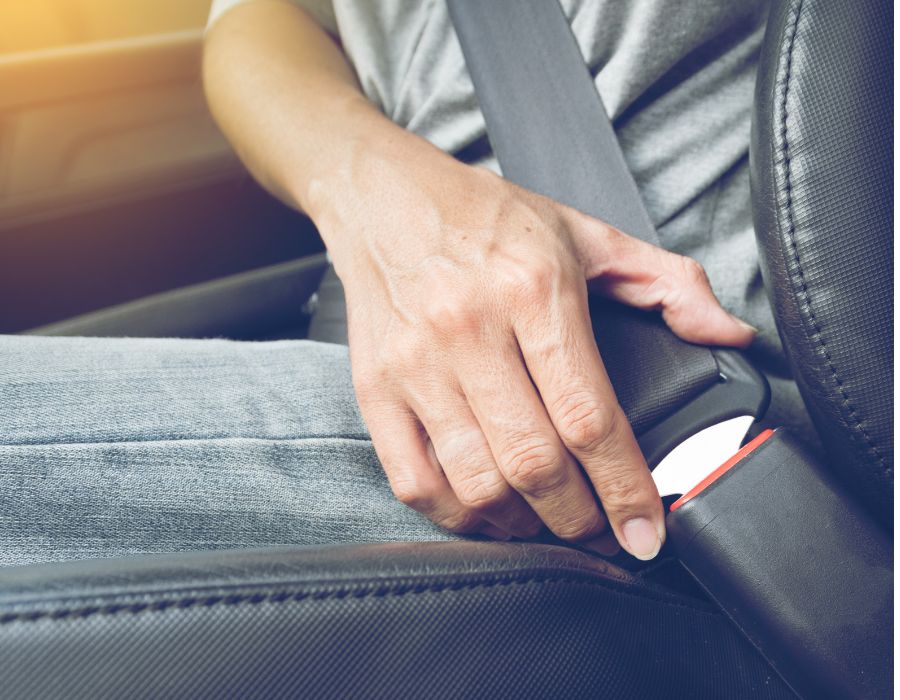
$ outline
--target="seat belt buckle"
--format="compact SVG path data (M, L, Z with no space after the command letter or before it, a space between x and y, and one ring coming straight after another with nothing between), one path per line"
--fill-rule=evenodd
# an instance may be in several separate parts
M741 447L750 427L763 416L771 398L767 380L735 350L714 350L720 379L666 420L638 437L661 497L678 495L666 516L666 528L675 553L682 565L800 697L889 697L892 681L891 659L893 592L893 562L889 538L853 499L847 496L830 471L785 430L765 430Z
M720 369L720 380L662 423L638 437L661 496L678 495L666 516L667 536L680 563L800 697L890 697L893 677L891 660L893 593L892 543L858 503L847 495L831 472L785 429L765 430L741 447L750 427L763 416L770 400L768 381L735 350L715 350L714 355Z
M785 429L763 432L674 503L666 517L667 534L678 560L801 698L890 697L893 593L893 548L888 536L838 482L833 473Z
M636 438L652 471L652 476L661 497L676 495L683 497L720 470L738 454L751 426L764 416L770 400L770 390L766 378L748 362L739 351L715 348L712 352L719 369L719 379L688 403L661 422Z

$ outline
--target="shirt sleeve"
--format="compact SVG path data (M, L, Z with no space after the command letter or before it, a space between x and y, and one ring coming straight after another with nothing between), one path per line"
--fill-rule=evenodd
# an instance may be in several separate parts
M328 32L336 37L338 32L332 0L290 0L295 4L303 8ZM252 1L253 0L213 0L206 28L207 32L217 20L229 10L237 5Z

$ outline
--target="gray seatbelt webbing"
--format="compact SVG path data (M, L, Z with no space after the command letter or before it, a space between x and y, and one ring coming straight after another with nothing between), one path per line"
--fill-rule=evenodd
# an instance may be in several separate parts
M625 232L649 242L658 243L656 231L646 211L598 93L566 19L558 3L552 0L448 0L448 5L487 126L488 137L506 179L612 224ZM638 312L594 298L591 303L595 337L620 402L638 435L652 427L717 381L720 371L710 350L682 342L667 329L656 315Z
M449 6L487 125L489 140L506 178L535 192L539 192L600 219L642 240L658 244L658 237L624 157L602 101L559 4L554 0L450 0Z

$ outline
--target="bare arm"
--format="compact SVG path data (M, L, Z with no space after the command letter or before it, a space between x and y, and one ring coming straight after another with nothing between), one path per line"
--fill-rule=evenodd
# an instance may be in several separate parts
M362 95L353 72L339 46L305 11L284 0L258 0L231 8L209 31L205 43L203 73L207 98L215 118L242 159L259 182L286 203L310 214L309 193L314 174L321 177L344 159L356 141L377 138L382 134L404 135L404 131L383 117Z
M665 535L661 503L627 421L615 397L593 339L587 308L586 279L600 278L609 296L640 308L659 309L674 332L691 341L744 346L753 331L719 307L699 264L636 240L590 217L517 187L484 170L461 164L424 140L391 123L364 98L339 47L305 12L282 0L258 0L233 8L208 32L203 75L213 113L251 171L272 193L312 216L331 253L347 294L351 362L359 405L396 496L448 529L501 536L533 536L545 525L562 538L611 553L615 538L636 557L655 557Z

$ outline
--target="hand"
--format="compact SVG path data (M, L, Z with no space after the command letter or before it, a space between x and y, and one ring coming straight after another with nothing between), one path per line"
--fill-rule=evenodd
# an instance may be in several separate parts
M546 525L558 537L611 555L618 549L608 527L626 550L643 560L655 557L665 537L662 505L650 473L611 386L595 343L588 314L586 282L595 278L606 295L640 309L658 309L671 329L686 341L742 347L751 341L754 330L719 307L700 264L629 237L600 221L518 187L486 171L461 164L428 146L407 154L401 147L389 155L367 156L346 167L344 205L316 218L346 289L353 377L361 410L396 497L440 525L457 533L482 533L498 538L533 537Z

